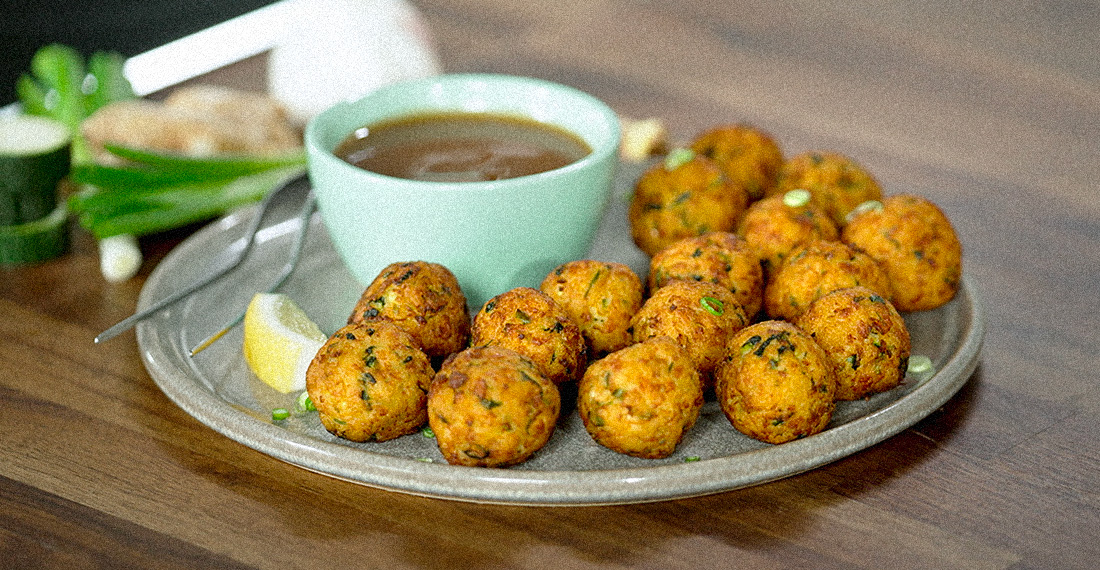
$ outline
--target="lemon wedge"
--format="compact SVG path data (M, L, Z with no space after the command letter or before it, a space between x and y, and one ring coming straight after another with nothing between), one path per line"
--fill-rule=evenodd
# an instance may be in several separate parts
M258 293L252 299L246 311L243 323L243 351L245 359L251 370L264 382L279 392L288 393L306 389L306 371L311 361L327 338L317 325L286 295L277 293Z

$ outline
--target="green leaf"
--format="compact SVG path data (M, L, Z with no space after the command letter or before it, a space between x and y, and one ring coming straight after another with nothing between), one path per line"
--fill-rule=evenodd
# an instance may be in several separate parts
M81 89L85 74L83 59L77 51L69 47L57 44L51 44L40 49L32 56L31 71L47 90L45 98L45 107L50 115L66 124L74 134L79 132L80 122L85 118L87 113L83 93Z
M25 113L40 116L50 116L46 106L46 90L34 78L29 75L24 73L18 79L16 83L16 92Z
M88 110L89 114L108 104L113 102L132 99L136 96L129 81L125 78L124 69L125 57L115 52L94 52L88 60L88 68L89 76L93 78L94 88L88 95Z
M210 219L236 208L256 201L290 178L303 173L304 167L287 167L241 177L228 182L204 183L130 192L102 191L79 195L70 202L70 206L80 217L81 224L99 239L121 234L146 235Z
M197 182L219 180L228 180L228 178L214 178L206 173L194 171L184 172L167 169L156 169L145 167L123 166L110 166L93 163L87 163L74 166L71 173L71 179L75 184L91 185L106 189L160 188Z
M228 178L255 173L267 169L295 166L304 166L306 161L304 148L293 152L274 155L265 155L253 154L233 156L222 156L206 158L197 158L174 153L152 151L107 144L105 149L118 157L154 168L169 170L182 174L193 174L200 173L209 178Z

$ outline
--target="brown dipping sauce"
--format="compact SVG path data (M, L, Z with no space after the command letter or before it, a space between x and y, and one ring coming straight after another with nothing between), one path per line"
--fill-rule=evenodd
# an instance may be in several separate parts
M521 117L486 113L454 112L411 116L366 126L351 133L335 150L335 155L355 166L384 175L414 180L446 182L466 182L496 180L530 175L566 166L591 153L590 147L577 136L563 129Z

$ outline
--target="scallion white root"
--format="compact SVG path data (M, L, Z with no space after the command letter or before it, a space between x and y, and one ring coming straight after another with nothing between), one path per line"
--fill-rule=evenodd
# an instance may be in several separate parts
M128 280L134 276L140 268L142 261L142 254L135 236L127 234L121 234L99 240L100 262L101 273L108 282L116 283Z

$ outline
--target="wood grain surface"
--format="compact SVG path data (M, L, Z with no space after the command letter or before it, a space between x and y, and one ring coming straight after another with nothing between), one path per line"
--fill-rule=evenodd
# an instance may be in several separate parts
M772 483L695 499L610 507L542 508L480 505L409 496L348 483L281 463L213 432L179 409L160 392L143 367L133 332L97 346L90 339L133 311L143 282L157 262L196 227L142 239L146 262L138 278L115 286L100 279L94 242L77 230L70 255L38 266L0 269L0 568L1094 568L1100 560L1100 392L1097 383L1100 299L1100 9L1094 2L972 2L756 1L723 3L706 0L624 1L418 0L446 70L517 73L564 82L599 96L626 116L663 118L680 141L717 123L745 121L770 131L788 155L811 149L838 150L864 162L889 193L912 192L933 199L951 217L964 245L964 264L986 309L986 339L979 369L956 396L925 420L878 445L816 470Z

